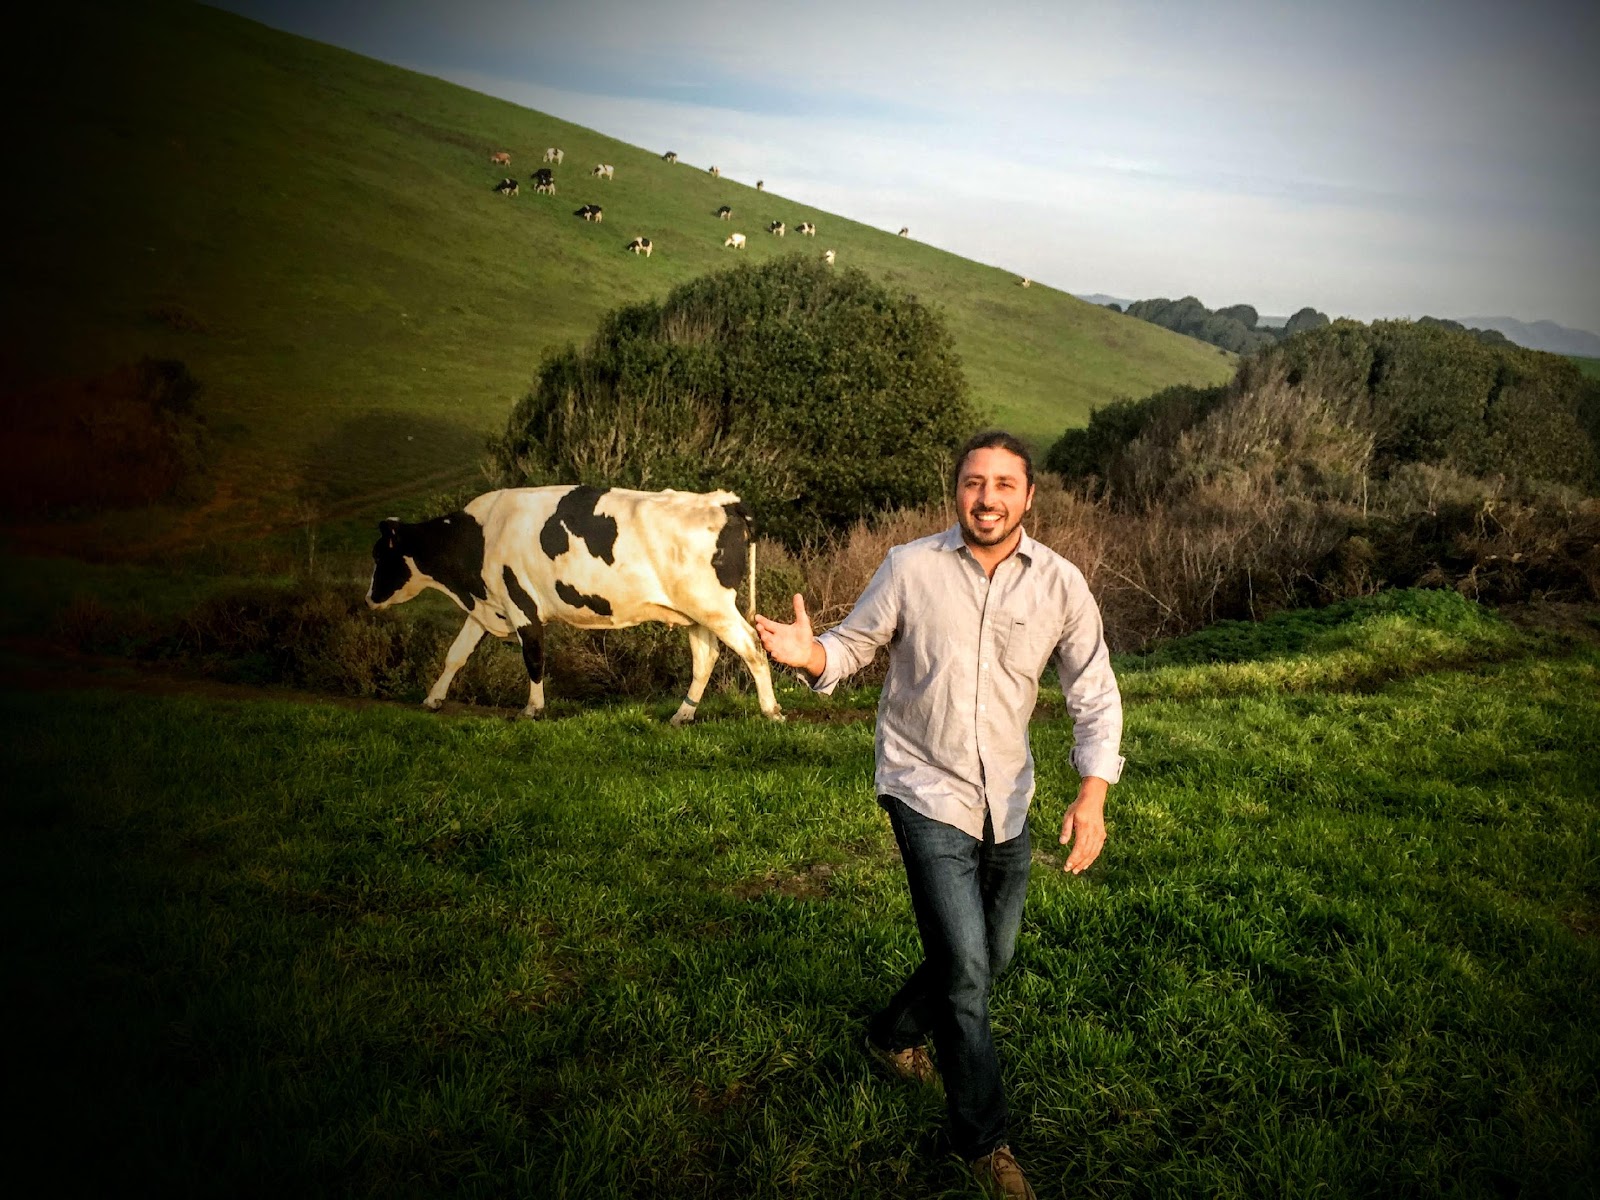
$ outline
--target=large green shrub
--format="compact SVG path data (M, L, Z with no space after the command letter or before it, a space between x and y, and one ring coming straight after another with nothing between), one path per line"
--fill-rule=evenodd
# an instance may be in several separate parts
M1240 371L1240 379L1280 363L1297 385L1341 399L1351 420L1365 423L1374 436L1374 473L1383 478L1407 463L1430 463L1473 474L1592 487L1596 481L1596 451L1584 418L1595 403L1595 389L1569 360L1509 344L1485 342L1470 331L1432 322L1380 321L1368 325L1342 320L1289 339L1257 363Z
M1177 492L1239 464L1231 461L1194 462L1194 453L1207 447L1232 454L1226 427L1260 422L1263 395L1288 389L1299 398L1299 423L1279 399L1270 408L1274 419L1251 444L1252 454L1298 455L1300 467L1326 455L1327 434L1311 428L1332 422L1371 445L1365 471L1380 482L1413 464L1435 466L1473 477L1502 476L1518 481L1594 488L1597 482L1596 430L1600 427L1600 387L1566 359L1476 337L1438 322L1380 321L1369 325L1343 320L1310 328L1242 362L1233 381L1218 389L1172 389L1141 400L1120 402L1094 412L1087 428L1067 431L1046 453L1045 466L1072 482L1095 476L1123 501L1174 499ZM1344 446L1334 456L1344 469L1356 463ZM1128 482L1136 476L1159 485L1130 490ZM1202 437L1202 422L1218 427Z
M890 290L858 270L836 269L809 258L793 256L699 278L660 300L630 305L610 313L586 348L569 347L546 356L532 390L515 407L504 435L490 447L496 472L504 484L574 482L646 488L731 489L743 497L763 534L794 545L874 513L938 497L956 448L978 421L942 317L909 295Z

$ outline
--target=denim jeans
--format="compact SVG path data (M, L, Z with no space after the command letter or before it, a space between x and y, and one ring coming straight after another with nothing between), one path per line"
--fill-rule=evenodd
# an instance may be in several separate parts
M981 842L953 827L921 815L893 796L881 796L901 851L925 957L886 1007L869 1023L869 1036L878 1046L895 1051L922 1044L931 1034L945 1088L953 1149L971 1161L1007 1142L1007 1112L988 1012L989 987L1011 961L1022 917L1031 857L1028 831L1006 843L994 843L992 823L987 820Z

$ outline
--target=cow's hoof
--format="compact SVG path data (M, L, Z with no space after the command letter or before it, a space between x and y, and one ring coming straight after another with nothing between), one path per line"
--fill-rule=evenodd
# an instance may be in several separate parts
M693 723L695 716L695 711L681 709L670 719L669 724L674 727L682 727Z
M520 719L527 720L543 720L545 713L545 709L535 709L530 707L523 709L519 715Z
M434 712L438 712L442 707L442 701L429 698L423 701L423 706L427 711Z
M771 721L780 723L786 721L786 717L781 710L776 710L763 714Z

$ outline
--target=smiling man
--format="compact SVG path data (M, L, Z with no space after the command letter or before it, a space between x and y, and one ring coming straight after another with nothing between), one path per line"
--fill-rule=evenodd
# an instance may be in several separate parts
M756 616L756 628L773 659L806 672L813 689L826 694L889 645L889 668L878 709L875 786L900 846L925 958L868 1028L867 1049L896 1077L927 1084L943 1076L952 1143L991 1193L1012 1198L1034 1195L1009 1146L1008 1116L988 1013L989 987L1011 961L1021 920L1031 860L1027 820L1035 783L1028 728L1041 674L1053 656L1074 726L1073 760L1082 785L1063 817L1059 842L1072 845L1064 869L1077 875L1096 859L1105 840L1104 799L1121 770L1122 709L1097 607L1078 568L1028 536L1021 525L1034 497L1033 467L1026 446L1009 434L992 430L973 437L959 454L953 479L959 526L892 549L844 622L816 638L799 594L792 625ZM924 1046L932 1038L938 1071Z

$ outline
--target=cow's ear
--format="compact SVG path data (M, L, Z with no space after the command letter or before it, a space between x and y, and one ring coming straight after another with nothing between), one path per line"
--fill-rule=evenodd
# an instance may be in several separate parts
M397 543L398 530L400 523L398 518L390 517L380 522L379 527L380 534L385 540L388 547L393 548Z

